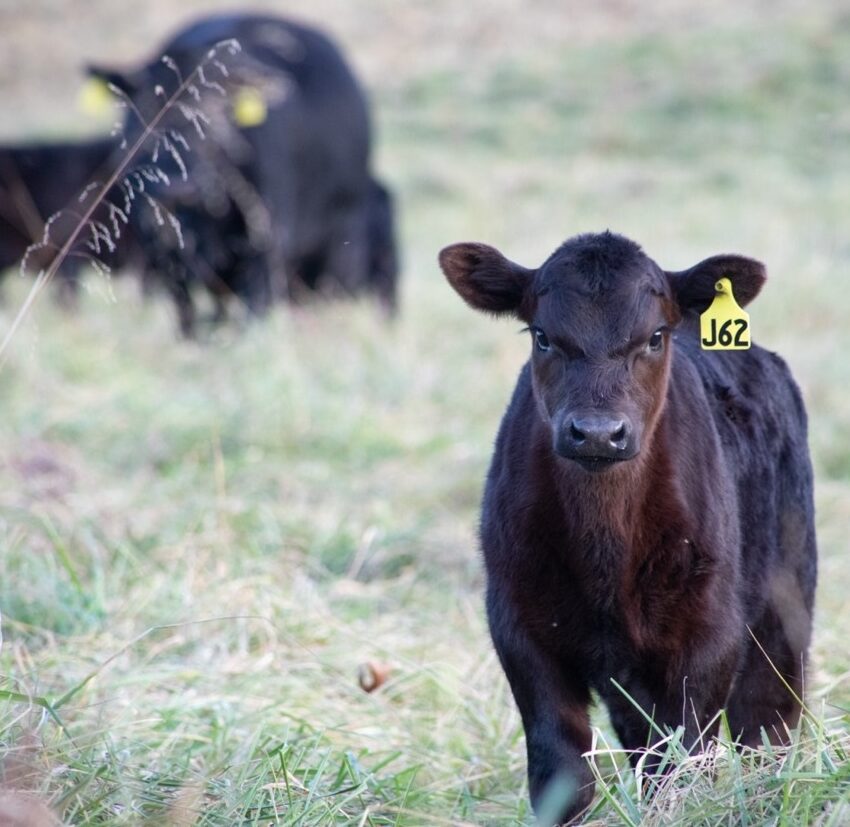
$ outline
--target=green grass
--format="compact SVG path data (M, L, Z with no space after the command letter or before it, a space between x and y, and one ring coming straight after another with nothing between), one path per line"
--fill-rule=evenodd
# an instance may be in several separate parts
M751 254L768 262L771 281L751 310L755 338L789 358L808 401L816 474L821 570L807 717L791 748L738 754L723 741L705 756L683 756L674 738L668 747L678 766L651 799L625 764L603 715L596 716L599 786L593 818L604 825L844 825L850 818L850 615L846 608L850 506L850 334L843 276L850 262L849 17L825 4L688 26L675 19L579 37L563 20L538 41L528 20L518 21L515 35L465 37L465 51L444 49L447 34L423 28L400 71L373 72L381 131L380 168L400 193L405 266L402 317L390 325L368 304L281 310L259 325L218 330L199 344L176 342L167 303L142 304L133 284L116 280L114 297L94 275L80 313L70 318L44 299L19 332L0 376L0 736L5 750L4 785L32 791L68 824L285 825L527 825L533 823L527 800L523 733L482 620L482 574L475 538L478 502L494 434L528 344L515 325L475 316L451 293L436 269L436 251L453 240L480 239L533 266L571 233L608 227L633 236L664 266L678 269L721 250ZM357 668L368 660L389 664L390 680L371 696L357 687ZM4 330L23 298L24 284L11 278L0 320ZM339 19L352 41L369 23L349 13ZM393 55L387 34L377 53Z

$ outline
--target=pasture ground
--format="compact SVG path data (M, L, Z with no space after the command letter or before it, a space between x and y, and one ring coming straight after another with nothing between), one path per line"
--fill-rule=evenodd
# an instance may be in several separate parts
M844 295L850 259L850 7L824 2L678 4L489 2L396 4L386 0L315 0L302 14L338 33L374 95L380 141L376 166L400 197L404 262L402 316L390 325L367 304L281 309L261 324L221 328L197 343L177 342L167 302L143 303L132 281L90 276L80 312L70 317L43 299L19 331L0 373L0 721L5 789L28 789L68 824L529 825L523 733L486 633L474 523L492 438L529 344L514 325L474 315L448 290L435 264L437 249L456 240L486 240L532 266L569 234L608 227L636 238L663 266L678 270L716 252L739 251L767 261L771 280L751 311L755 338L790 361L809 405L821 558L808 716L795 749L740 757L725 750L686 763L668 788L648 803L623 765L601 714L599 770L606 776L593 817L603 824L843 825L850 822L850 539L850 297ZM0 5L1 137L79 134L96 129L73 109L81 61L138 58L190 10L217 4L152 0L130 13L122 4L33 1L25 7ZM390 664L388 684L370 696L357 687L356 670L366 660ZM6 278L0 330L6 330L25 295L26 283ZM263 5L299 13L299 3Z

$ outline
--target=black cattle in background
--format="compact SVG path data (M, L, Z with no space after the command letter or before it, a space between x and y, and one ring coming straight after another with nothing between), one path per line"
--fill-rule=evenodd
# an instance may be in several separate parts
M19 265L30 245L42 241L45 223L55 214L62 213L50 224L49 243L29 256L27 269L34 272L49 266L58 251L78 225L82 208L78 198L88 185L108 174L117 145L115 138L107 137L88 140L41 143L35 142L0 146L0 273ZM87 263L87 256L94 253L84 245L89 235L84 231L57 273L62 297L71 302L76 295L80 267ZM138 250L137 246L124 237L114 250L102 249L98 259L111 268L121 268Z
M175 106L161 119L149 145L168 137L183 162L175 162L174 153L160 151L157 162L174 182L185 163L187 179L174 188L162 184L148 189L184 226L182 248L169 221L165 225L141 203L131 218L177 303L182 331L190 335L194 326L193 283L239 297L254 313L262 313L275 299L300 300L309 294L340 295L375 294L390 313L396 306L397 261L390 194L370 173L371 129L366 97L336 45L313 28L275 17L237 14L204 18L178 33L158 50L154 59L137 69L122 71L91 68L90 73L114 85L131 100L124 129L131 145L184 80L191 78L192 89L180 99L204 114L202 141L186 114L186 106ZM246 95L252 98L255 118L247 124L237 110ZM235 39L241 48L234 53L218 44ZM182 146L183 139L192 146L188 152Z

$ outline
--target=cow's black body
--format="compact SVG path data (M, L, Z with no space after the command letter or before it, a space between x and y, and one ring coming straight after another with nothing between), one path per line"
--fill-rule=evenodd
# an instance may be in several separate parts
M162 123L162 131L177 127L192 143L192 153L183 153L191 186L199 176L222 175L217 185L226 192L230 207L221 215L209 210L202 195L189 205L181 194L176 210L191 216L192 233L200 240L196 250L189 250L166 268L170 274L182 270L182 281L209 281L200 271L217 265L197 252L218 247L221 237L258 260L247 266L227 266L216 274L221 283L237 282L248 292L239 294L254 311L261 311L276 298L298 299L308 292L347 294L364 291L377 293L389 308L394 303L396 274L371 273L372 246L375 211L374 182L370 171L371 131L366 97L338 49L325 35L309 27L275 17L243 14L207 17L179 33L159 50L157 58L134 73L94 71L124 90L148 121L162 107L163 98L153 95L157 86L172 92L178 84L178 76L158 56L166 53L184 79L204 64L204 76L227 89L227 99L198 82L202 111L218 111L204 141L196 140L178 107ZM227 110L245 88L261 92L266 106L265 118L254 125L238 126ZM208 59L209 50L232 38L242 47L235 55L220 46L217 58L228 68L225 78ZM252 230L251 202L261 207L263 228L256 238L233 232L239 223ZM395 252L391 216L383 224L382 240ZM126 127L130 140L139 133L139 120L130 113ZM160 158L173 179L177 171L165 153ZM168 206L172 200L167 187L158 187L158 194ZM173 245L167 241L156 253L160 260ZM244 271L235 281L230 275L239 267ZM192 314L180 313L184 323Z
M592 777L582 755L591 745L587 710L593 690L605 701L622 745L634 755L658 739L643 714L651 715L660 728L684 726L687 745L692 747L720 709L726 707L732 732L748 745L761 744L761 727L776 741L798 720L816 577L812 479L806 439L806 417L800 394L783 360L760 347L738 352L706 352L698 347L698 311L705 309L718 275L740 270L737 291L744 302L756 294L763 278L750 260L733 257L712 258L683 274L664 273L632 243L607 234L571 240L536 272L499 260L481 245L457 245L443 253L443 267L455 287L474 306L492 310L494 298L513 295L514 311L534 328L542 317L552 343L560 330L578 345L552 370L552 353L535 353L521 375L500 429L484 497L481 533L487 576L487 611L493 640L521 713L526 734L532 799L537 807L554 779L563 775L575 786L562 818L574 818L592 799ZM563 407L629 412L643 443L636 456L603 467L599 459L576 461L558 454ZM640 330L642 312L666 318L666 349L637 348L630 357L610 357L623 331ZM554 385L573 374L577 377L566 396L555 401Z
M117 147L115 138L101 138L92 140L24 144L0 147L0 272L19 263L30 245L42 241L45 222L57 213L64 211L51 225L47 247L32 254L30 269L36 270L47 266L78 224L83 207L77 200L85 188L109 171L111 158ZM83 246L89 234L84 230L72 252L62 264L59 274L65 293L70 297L75 291L79 268L86 260L78 254L94 255ZM128 255L136 249L124 243L120 251L103 250L99 257L112 268L123 265Z

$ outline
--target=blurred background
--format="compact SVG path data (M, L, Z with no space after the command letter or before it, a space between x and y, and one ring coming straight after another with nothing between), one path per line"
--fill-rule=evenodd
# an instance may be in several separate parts
M484 240L523 264L536 267L566 236L609 228L634 238L663 268L680 270L714 253L738 252L766 262L770 281L750 310L754 340L784 355L808 402L816 488L821 567L809 694L813 712L828 730L847 731L850 700L850 540L850 297L844 296L850 257L850 4L824 1L614 2L315 0L309 4L279 1L252 5L313 23L338 42L369 94L375 131L374 168L396 197L401 268L399 314L390 321L367 299L278 307L262 321L222 325L193 341L179 340L167 298L142 299L136 280L86 272L78 309L68 313L45 292L16 332L0 369L0 734L9 747L4 784L29 790L68 824L529 824L522 730L486 632L476 534L478 503L495 432L529 345L518 324L476 316L450 291L435 263L439 248L457 240ZM79 105L86 63L138 65L185 23L229 4L193 0L134 3L0 0L0 142L85 138L110 128L116 113L86 114ZM3 279L0 331L7 333L32 283L12 272ZM388 681L371 695L358 686L358 671L378 666ZM627 824L603 802L597 818ZM680 801L682 823L704 823Z

